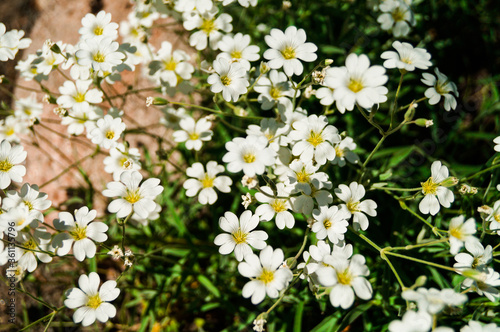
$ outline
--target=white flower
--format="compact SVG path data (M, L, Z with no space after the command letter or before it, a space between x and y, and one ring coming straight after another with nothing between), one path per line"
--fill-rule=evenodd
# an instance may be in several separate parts
M432 324L433 320L431 315L426 312L421 311L417 312L410 310L403 315L402 320L395 320L390 323L388 327L389 332L428 332L432 328Z
M369 109L374 105L387 101L387 95L388 89L383 84L387 83L388 78L385 74L386 71L384 67L378 65L370 66L370 61L367 56L363 54L359 55L351 54L346 59L344 67L332 67L329 71L329 75L325 76L324 85L333 89L333 99L336 100L336 105L340 112L344 113L346 109L352 111L356 102L361 108Z
M21 38L25 35L23 30L10 30L6 33L6 26L2 23L0 23L0 61L6 61L10 59L13 60L20 49L24 49L29 47L31 43L31 39L27 38Z
M365 263L365 258L357 253L349 260L344 257L340 257L331 255L324 258L324 264L330 265L321 268L316 271L320 284L327 287L331 287L330 296L330 302L335 308L340 306L344 309L351 307L354 302L354 297L355 293L360 299L369 300L372 296L372 289L371 284L363 277L369 275L369 271Z
M286 136L290 129L289 126L277 121L273 118L263 118L260 123L260 125L249 125L246 131L247 135L260 136L264 136L269 141L269 145L274 151L278 152L280 149L280 147L287 146L290 140L287 136Z
M121 117L114 118L108 114L101 119L97 120L96 127L89 132L89 136L92 142L106 149L110 149L117 146L117 141L120 137L122 133L126 128L126 124L122 122Z
M288 79L285 74L276 70L271 70L269 73L269 78L265 77L260 78L255 85L254 90L259 93L258 100L261 105L262 109L267 110L277 106L280 111L292 111L293 107L292 100L289 98L293 98L295 92L292 87L292 83ZM296 96L300 95L299 91Z
M214 243L220 247L219 252L224 255L229 254L234 251L237 260L241 262L246 255L252 254L251 246L259 250L264 249L266 246L265 240L269 238L265 231L257 230L253 230L259 225L259 219L258 215L252 215L252 212L247 210L242 213L239 219L233 212L225 212L224 216L219 219L219 227L226 232L218 235L214 238Z
M266 204L261 204L255 211L256 215L260 216L260 220L268 221L275 217L276 224L279 229L289 228L293 228L295 221L294 216L287 210L291 210L290 200L285 197L289 197L289 192L285 187L283 183L278 183L276 186L276 193L279 198L274 198L273 190L269 186L260 187L261 192L255 193L255 198L260 202Z
M326 116L311 115L307 118L294 122L293 126L294 130L289 133L288 137L298 141L293 147L292 152L293 156L299 156L302 161L307 162L313 160L319 165L324 165L327 160L333 160L335 157L335 150L332 145L341 141L337 128L331 125L329 125Z
M79 45L80 49L75 54L78 59L78 64L84 66L91 66L97 72L110 72L113 67L122 63L123 58L125 58L125 54L116 50L118 50L119 44L108 37L102 38L93 38L82 41Z
M459 253L453 258L458 262L453 265L453 267L460 270L475 269L481 269L491 262L492 258L492 249L491 245L487 245L485 249L481 243L477 243L465 242L465 247L472 255L465 253Z
M456 255L466 242L468 244L469 248L471 248L480 246L480 241L472 234L476 234L476 223L474 218L469 218L464 223L465 217L461 215L451 219L449 227L450 254Z
M39 189L37 185L30 185L26 182L21 188L20 192L12 191L7 191L6 196L2 202L2 210L9 210L16 207L20 205L26 205L33 219L42 222L44 221L44 217L41 211L48 209L51 205L51 201L47 199L48 195L44 193L39 192Z
M174 9L179 12L191 12L197 10L195 11L203 12L211 10L213 6L213 4L211 0L184 0L182 1L175 1L175 5Z
M186 117L180 120L179 125L181 129L176 131L173 133L174 141L179 142L185 142L186 148L189 150L193 150L198 151L202 148L203 141L210 141L212 137L213 133L210 128L213 124L204 117L196 121L190 117Z
M242 170L245 175L252 177L263 174L267 166L272 166L275 162L276 152L267 146L268 142L265 137L249 136L245 138L239 137L234 138L232 141L226 143L225 146L228 151L223 157L224 162L228 163L227 168L228 172L236 173Z
M29 135L30 133L29 126L31 126L31 123L18 117L14 115L9 115L4 119L0 120L0 140L6 140L10 142L16 143L20 143L20 135Z
M73 318L75 323L82 323L83 326L88 326L95 322L96 319L103 323L116 316L116 308L108 302L115 300L120 295L120 289L116 288L116 281L110 280L104 282L99 289L100 279L98 273L92 272L88 275L81 275L78 280L79 288L72 288L66 292L67 299L63 302L65 306L72 309L78 308L75 312Z
M96 210L89 210L86 206L74 211L74 216L68 212L60 212L58 219L54 220L54 227L58 230L63 232L56 235L52 243L52 247L57 249L57 255L62 256L68 254L72 247L75 258L80 261L84 261L85 257L94 258L96 251L96 246L93 241L98 242L103 242L107 240L106 232L109 226L101 222L93 222L97 214Z
M405 36L409 33L410 29L410 25L415 26L415 20L412 12L408 4L401 0L386 0L381 3L379 7L383 14L380 15L376 21L380 23L383 30L392 30L394 37L400 37Z
M104 158L105 172L113 174L113 181L119 181L122 172L128 170L140 170L141 168L140 162L139 160L141 156L139 150L136 148L128 148L122 143L118 143L116 147L110 149L109 153L110 155Z
M327 238L335 245L344 240L344 235L347 231L348 221L346 220L350 217L348 211L340 209L336 206L327 207L325 206L320 206L320 209L313 210L313 216L315 221L312 226L312 231L316 233L316 237L321 240Z
M171 87L175 87L182 80L187 80L191 79L194 68L188 61L191 59L187 53L181 50L176 50L172 52L172 44L166 41L162 42L162 43L157 56L158 65L161 69L155 75L162 81L168 83Z
M26 158L27 154L24 150L22 145L16 145L12 147L8 141L4 140L0 144L0 189L4 189L8 187L11 183L11 181L18 182L22 182L22 177L26 174L26 170L25 166L19 164L23 162Z
M281 267L284 260L284 253L280 248L273 250L272 246L268 246L260 252L259 256L253 254L249 254L244 257L244 262L239 263L238 270L241 275L253 279L247 282L243 288L242 293L243 297L247 298L251 297L251 303L256 304L262 302L267 294L271 298L277 298L281 290L287 287L288 283L292 280L293 274L288 267Z
M97 89L89 89L90 85L92 84L92 80L76 80L76 82L66 81L63 86L59 87L59 91L62 95L57 98L57 103L62 107L67 108L71 108L77 104L86 104L87 107L90 103L95 104L101 103L103 99L103 93Z
M448 79L446 75L442 74L436 67L435 72L436 76L428 73L423 73L423 77L421 81L426 85L431 86L424 93L425 97L429 98L429 105L435 105L440 101L442 95L444 98L444 107L446 111L454 110L457 106L456 97L458 97L458 91L456 85Z
M494 148L495 151L500 152L500 136L497 137L492 141L496 144Z
M206 173L202 164L198 162L193 164L191 167L187 168L186 173L191 178L185 181L183 185L184 189L186 189L186 196L191 197L198 195L198 201L202 204L208 204L212 205L216 202L218 197L215 188L222 192L227 193L231 191L232 180L227 176L217 176L217 174L224 171L224 166L218 165L216 161L209 161L206 166Z
M381 58L386 60L383 65L387 68L394 68L403 69L407 71L413 71L417 68L422 69L428 69L433 64L429 61L432 56L423 48L414 48L411 44L404 42L394 41L392 46L396 49L397 53L393 51L386 51L381 54Z
M490 267L486 267L478 271L477 275L473 276L464 280L461 287L466 289L471 288L472 290L477 292L480 296L484 295L492 302L496 302L500 296L500 292L496 287L500 286L500 274Z
M16 241L21 245L15 247L15 256L18 260L17 263L23 270L27 270L29 272L33 272L37 267L37 259L44 263L48 263L52 261L52 256L42 251L48 252L51 238L51 234L44 228L36 228L33 234L23 232L19 232L16 237Z
M446 307L459 306L467 302L467 296L464 294L457 293L452 289L449 288L440 290L433 288L428 289L420 287L416 290L408 289L402 292L402 296L405 300L417 302L418 310L421 311L425 311L432 315L435 315L441 312Z
M332 162L332 164L342 167L346 165L346 160L351 163L355 164L359 162L359 158L357 154L353 152L357 145L356 144L351 137L345 137L341 142L334 145L335 153L335 158Z
M20 204L9 209L7 212L0 214L0 227L6 230L13 227L13 231L11 232L15 235L20 231L24 229L29 226L36 227L37 223L35 220L39 217L39 211L34 210L30 211L29 207L25 204ZM7 231L4 232L7 234Z
M79 29L79 33L82 35L82 39L94 38L99 36L108 37L112 39L116 39L118 35L118 24L111 21L111 13L106 13L105 11L101 11L94 15L89 13L84 16L81 21L83 27Z
M221 31L228 33L232 30L232 24L231 26L232 17L224 12L217 17L216 16L218 11L217 7L213 7L212 9L201 12L193 12L186 16L184 16L185 19L183 23L184 28L189 31L196 29L200 30L195 32L189 37L189 44L199 50L205 50L209 41L211 50L217 50L218 46L218 42L222 39L223 35Z
M440 161L434 161L431 167L431 177L425 182L421 182L422 192L425 196L419 204L419 209L421 213L435 215L440 211L440 204L444 207L449 208L454 200L453 192L440 184L448 178L449 174L448 168L446 166L442 165Z
M43 105L37 102L35 94L34 94L27 98L23 98L16 100L15 105L14 115L20 119L29 120L35 119L40 119L43 112Z
M493 231L496 231L499 236L500 234L500 200L499 200L494 203L493 208L486 219L486 221L491 221L490 226L489 224L489 229Z
M60 64L64 63L66 60L62 54L53 52L48 44L44 43L41 50L41 55L42 61L36 64L36 70L38 74L49 75L51 71L55 68ZM61 51L64 51L66 45L60 41L56 43Z
M361 201L365 194L365 190L364 186L353 181L349 186L342 184L335 190L335 194L346 203L341 205L342 208L348 212L349 218L353 215L353 225L355 229L367 230L369 224L368 219L365 214L367 214L373 217L377 215L376 211L377 205L375 201L369 199Z
M235 102L239 99L239 96L246 93L249 83L246 77L246 70L240 63L236 62L230 63L225 57L214 60L213 65L215 72L208 77L207 81L211 86L211 91L215 93L222 92L223 99L229 102L231 100Z
M85 129L90 130L94 129L96 127L95 123L98 119L102 117L102 111L99 107L86 106L82 104L76 104L72 109L68 110L68 116L63 117L60 124L68 125L67 130L69 134L74 135L78 135L82 134Z
M156 204L153 200L163 191L163 187L159 185L160 180L156 178L149 178L140 185L139 185L143 177L138 171L124 171L120 177L120 182L109 182L106 189L103 191L103 195L107 197L121 197L114 200L108 205L108 211L112 213L116 213L118 218L124 218L134 211L139 217L147 218L150 212L154 211Z
M468 325L467 325L463 327L460 331L461 332L500 332L500 327L499 327L494 323L483 325L478 321L469 320Z
M260 58L259 53L259 47L255 45L250 45L250 35L243 35L242 33L238 33L232 37L227 35L222 38L218 43L218 47L221 52L217 56L217 58L222 57L226 58L227 60L240 63L243 68L247 71L251 68L250 62L256 61Z
M270 61L266 64L272 69L278 69L282 68L287 76L297 75L301 75L303 71L303 66L300 60L307 62L311 62L316 60L318 56L314 53L317 51L317 46L309 42L306 43L306 32L302 29L298 29L294 26L290 26L284 32L278 29L272 29L269 36L265 36L265 40L270 49L266 50L263 56Z

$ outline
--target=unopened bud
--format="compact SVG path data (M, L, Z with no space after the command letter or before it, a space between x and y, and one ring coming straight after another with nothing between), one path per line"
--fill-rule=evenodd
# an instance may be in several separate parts
M234 114L238 116L244 117L248 116L248 110L247 112L244 108L238 107L237 106L234 110Z
M438 184L445 187L450 187L455 185L458 184L459 180L455 177L448 177L440 183Z
M324 62L325 66L329 66L329 65L333 64L334 60L332 59L325 59Z
M418 277L415 283L412 287L413 288L421 287L425 285L427 280L427 277L424 275L422 275Z
M410 106L408 110L405 113L404 118L405 122L409 122L413 119L415 112L415 108L411 106Z
M60 47L56 44L54 43L50 48L50 49L53 53L60 54L62 53Z
M167 105L168 103L169 102L165 99L158 97L148 97L146 100L146 106L148 107L152 105Z
M210 114L206 116L205 115L205 119L208 121L212 122L216 120L216 116L214 114Z
M260 65L259 69L261 74L263 75L269 72L270 70L269 65L268 67L267 63L262 61L260 64Z
M423 119L425 118L419 118L414 121L416 125L420 126L421 127L429 127L433 125L433 120Z

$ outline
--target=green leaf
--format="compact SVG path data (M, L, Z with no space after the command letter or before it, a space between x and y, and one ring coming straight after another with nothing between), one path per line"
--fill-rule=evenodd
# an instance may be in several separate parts
M332 316L327 317L319 324L310 331L312 332L331 332L336 324L339 318L335 315L330 315Z
M197 279L202 285L216 297L219 298L220 296L220 292L217 288L206 276L202 275L198 275Z
M294 320L293 331L296 332L301 332L302 330L302 320L304 308L304 302L299 302L296 308L296 310Z
M342 48L329 45L324 45L320 46L320 48L324 53L328 55L339 54L345 54L346 50Z
M362 304L358 306L353 309L345 316L340 325L336 330L337 331L342 331L348 326L351 324L360 316L366 311L370 308L371 308L373 304L372 302L367 302L369 303Z

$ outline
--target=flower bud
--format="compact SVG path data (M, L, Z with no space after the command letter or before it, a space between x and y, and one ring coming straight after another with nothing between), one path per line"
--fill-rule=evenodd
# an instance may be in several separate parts
M260 68L259 69L261 74L263 75L269 72L270 70L270 69L266 62L262 61L260 64Z
M334 61L333 59L325 59L324 62L325 66L327 66L331 65Z
M421 127L429 127L433 125L433 120L423 119L425 118L419 118L414 121L415 124Z
M459 182L457 178L455 177L448 177L440 183L439 184L440 186L449 187L456 185Z
M415 108L411 106L410 106L406 112L405 111L404 120L406 122L410 122L413 118L415 114Z

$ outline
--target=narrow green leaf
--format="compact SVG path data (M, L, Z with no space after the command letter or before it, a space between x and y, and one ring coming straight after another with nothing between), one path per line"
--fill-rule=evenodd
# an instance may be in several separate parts
M220 296L220 292L217 288L206 276L202 275L198 275L197 280L209 291L216 297L219 298Z

